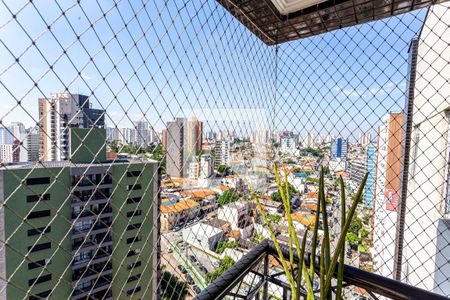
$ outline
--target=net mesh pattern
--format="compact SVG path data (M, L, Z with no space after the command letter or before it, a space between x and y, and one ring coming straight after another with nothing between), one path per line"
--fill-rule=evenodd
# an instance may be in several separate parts
M250 194L250 187L258 193L282 244L288 242L285 217L272 167L276 161L292 187L292 205L299 237L312 221L316 207L319 170L325 168L332 246L336 245L341 225L337 180L341 174L347 182L348 206L366 172L369 178L345 247L347 264L447 296L450 295L449 201L450 13L448 2L387 18L276 45L267 45L229 13L226 1L0 1L0 199L0 294L2 299L192 299L259 242L271 237ZM236 293L250 293L259 280L259 266L232 290ZM348 298L383 298L351 286L344 288ZM286 292L281 285L270 284L269 296L279 300ZM273 274L283 271L273 257L269 272Z

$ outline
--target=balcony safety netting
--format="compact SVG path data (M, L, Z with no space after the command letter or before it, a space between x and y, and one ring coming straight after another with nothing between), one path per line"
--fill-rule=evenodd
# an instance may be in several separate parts
M282 245L288 243L286 214L275 179L274 162L289 187L292 217L299 237L314 222L317 208L319 173L324 170L332 248L336 245L341 226L339 176L344 178L349 206L365 173L369 174L363 197L346 237L345 264L446 296L450 296L450 2L418 1L313 1L286 13L282 6L292 1L183 1L171 0L43 1L0 1L0 299L192 299L254 247L271 236L250 191L254 189ZM372 299L378 296L351 285L344 288L347 299ZM282 286L270 283L266 295L276 300L287 296ZM239 286L240 291L251 291L255 281L249 273ZM269 259L268 275L283 272L275 258Z

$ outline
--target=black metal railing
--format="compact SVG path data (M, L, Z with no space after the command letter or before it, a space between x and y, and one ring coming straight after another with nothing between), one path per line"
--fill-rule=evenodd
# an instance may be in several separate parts
M213 282L196 297L197 300L216 299L221 299L228 296L234 299L271 299L273 295L277 298L290 299L291 290L289 284L282 278L284 273L280 268L277 272L271 272L271 257L278 261L278 254L272 241L265 240L253 248L236 263ZM388 278L347 265L344 268L344 283L346 287L358 287L366 291L373 299L377 299L381 296L399 300L408 299L449 299L443 296ZM289 257L289 250L287 246L281 245L282 252L284 257ZM276 295L270 290L269 285L278 287ZM305 263L309 265L309 255L305 255ZM301 294L302 299L306 299L306 289ZM316 272L319 273L319 265L316 261ZM298 262L298 257L294 255L295 262ZM320 289L318 287L316 296L319 295Z

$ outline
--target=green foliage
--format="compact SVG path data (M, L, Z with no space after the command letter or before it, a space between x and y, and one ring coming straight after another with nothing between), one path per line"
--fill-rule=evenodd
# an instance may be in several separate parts
M364 228L361 228L359 232L359 233L361 237L361 238L365 238L368 237L369 233L370 235L370 231Z
M217 202L220 206L227 205L227 204L235 202L239 200L239 195L233 190L229 190L224 192L223 193L218 199Z
M226 242L228 241L219 241L217 246L216 249L216 253L222 254L227 248L231 249L235 249L239 247L239 243L236 241Z
M282 198L280 193L278 190L271 195L272 200L278 202L282 202ZM298 192L292 184L288 183L289 195L291 196L297 193L299 193Z
M257 232L255 232L253 236L250 239L250 241L256 244L257 244L261 243L264 239L264 237L261 233Z
M357 217L353 219L350 224L349 231L350 232L355 233L353 234L358 235L360 230L361 230L362 226L362 220L359 218Z
M179 300L185 299L189 295L187 283L182 281L176 276L165 269L163 265L161 284L160 285L161 293L159 294L163 295L162 300Z
M279 215L267 214L267 218L272 221L272 222L277 223L281 220L281 216Z
M208 283L210 283L214 281L215 279L221 275L233 265L235 264L235 261L229 256L225 256L224 258L219 260L219 265L214 271L207 273L206 278Z
M272 200L277 202L281 202L281 196L280 192L276 191L278 192L274 192L271 196Z
M313 156L318 157L323 157L322 152L319 150L314 148L308 147L309 148L305 148L304 147L303 152L309 153Z
M286 216L288 220L289 244L289 266L284 257L268 216L263 209L259 200L250 185L250 190L264 220L268 229L276 249L287 280L291 288L292 298L296 300L300 299L302 284L302 280L301 275L305 279L307 296L308 300L316 299L312 283L315 279L314 277L315 247L319 240L317 232L319 225L319 218L322 213L323 237L320 248L320 296L320 300L332 299L332 291L331 286L337 266L338 260L342 263L344 258L345 244L348 235L350 240L360 239L358 235L349 231L350 227L354 230L359 230L362 225L358 228L359 221L353 222L358 203L362 197L365 184L367 180L367 173L359 188L355 198L348 212L343 212L341 229L341 233L336 244L335 251L332 255L330 252L330 240L325 200L324 170L322 169L320 174L319 187L318 207L311 246L312 245L309 272L304 263L304 250L306 243L299 244L299 240L297 236L290 212L290 205L287 180L284 184L281 182L275 163L274 168L275 175L279 189L279 193L286 210ZM342 300L343 272L343 267L338 270L336 286L336 300ZM294 251L296 251L299 258L299 264L297 267L302 271L294 272L294 268L290 267L294 265L293 261ZM339 183L341 190L341 197L345 204L345 185L341 177ZM306 234L308 227L303 238L303 242L306 241Z
M306 182L319 183L319 180L321 179L312 177L307 177L305 180Z
M220 164L217 169L218 172L222 174L223 174L229 171L230 168L226 165L224 164Z
M355 247L356 247L360 244L361 240L361 238L359 236L352 232L348 232L346 236L346 240L349 242L350 246Z

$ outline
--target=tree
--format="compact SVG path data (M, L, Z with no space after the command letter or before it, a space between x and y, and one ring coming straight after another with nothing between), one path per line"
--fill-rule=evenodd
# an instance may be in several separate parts
M362 220L360 218L356 217L351 221L349 229L349 232L355 233L353 234L358 235L359 233L359 231L362 227Z
M235 261L229 256L225 256L224 258L219 260L219 265L214 271L207 273L207 282L210 283L214 281L215 279L221 275L233 265L235 264Z
M235 249L239 247L239 243L236 241L226 242L228 241L219 241L217 245L216 252L217 253L221 254L222 253L228 248L231 249Z
M227 190L229 191L225 191L218 199L217 202L220 206L227 205L227 204L235 202L239 200L239 197L237 193L233 190Z
M361 238L359 236L352 232L348 232L346 236L346 239L349 243L352 248L353 248L357 247L360 243L361 242Z
M272 197L272 200L278 202L282 202L281 196L279 192L280 191L277 191L273 193L271 197ZM292 184L288 183L288 187L289 195L291 196L297 193L299 193L298 192Z
M267 214L267 218L272 221L272 222L277 223L281 220L281 216L279 215Z
M188 290L187 283L182 281L177 277L173 274L166 270L164 266L163 266L161 283L160 288L161 289L160 293L163 300L176 300L185 299L189 294Z
M278 192L274 192L271 196L272 200L278 202L282 202L281 196L280 192L276 191Z
M227 171L228 173L229 168L228 166L224 164L220 164L217 169L218 172L222 174L226 173Z

